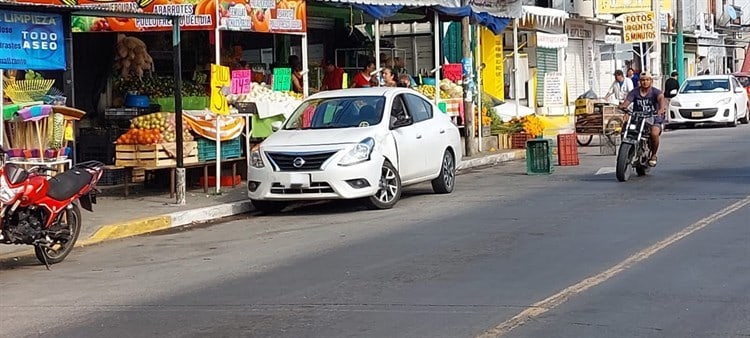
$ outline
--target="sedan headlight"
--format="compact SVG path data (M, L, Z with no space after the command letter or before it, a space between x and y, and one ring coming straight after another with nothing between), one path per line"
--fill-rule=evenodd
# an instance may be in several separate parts
M373 138L368 137L357 144L340 160L338 164L342 166L347 166L352 165L366 161L371 160L371 155L375 145L375 142Z
M24 188L22 187L15 188L11 188L4 177L0 177L0 202L5 204L9 204L14 201L18 194L22 192Z
M681 107L681 105L678 100L673 99L670 101L670 105L674 107Z
M731 97L727 97L723 99L722 99L717 102L717 104L721 105L725 104L729 104L731 101Z
M250 165L255 168L264 168L264 162L262 158L262 155L260 151L260 143L252 148L250 155Z

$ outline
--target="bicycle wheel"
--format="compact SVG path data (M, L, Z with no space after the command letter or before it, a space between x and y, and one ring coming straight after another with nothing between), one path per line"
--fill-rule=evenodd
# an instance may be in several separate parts
M593 135L577 135L577 143L581 146L587 146L591 143L593 139Z
M616 117L608 120L606 124L604 129L604 133L608 143L615 146L619 145L619 137L622 132L623 123L622 119Z

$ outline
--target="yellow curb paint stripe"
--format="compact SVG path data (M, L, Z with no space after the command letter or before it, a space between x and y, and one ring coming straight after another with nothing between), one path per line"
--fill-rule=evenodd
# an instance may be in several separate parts
M571 298L614 277L625 270L650 257L669 246L694 233L705 228L709 225L728 215L737 211L750 203L750 195L743 199L713 214L694 223L649 247L638 252L608 269L594 276L585 279L549 297L530 306L522 312L477 336L477 338L489 338L500 337L523 325L528 321L541 315L561 305Z
M134 236L160 230L170 228L172 223L172 218L169 214L160 216L145 218L118 224L107 225L102 227L89 238L79 243L81 246L94 244L104 241Z

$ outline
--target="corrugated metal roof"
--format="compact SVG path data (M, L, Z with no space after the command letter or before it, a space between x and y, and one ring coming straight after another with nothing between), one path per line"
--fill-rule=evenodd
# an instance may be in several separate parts
M69 13L75 15L117 17L123 17L134 18L138 17L147 18L166 18L177 17L172 15L148 13L144 13L136 6L123 6L123 3L108 3L80 5L65 5L45 4L26 2L20 2L0 0L0 9L24 11L40 11L62 13Z
M436 6L455 7L461 7L461 0L323 0L323 2L331 2L346 3L379 6L391 6L424 7Z

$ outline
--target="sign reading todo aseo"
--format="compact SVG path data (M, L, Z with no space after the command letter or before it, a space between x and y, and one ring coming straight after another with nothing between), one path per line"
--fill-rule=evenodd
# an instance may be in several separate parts
M632 13L623 15L623 33L624 43L630 43L651 42L655 40L657 34L655 16L654 12L644 12L642 13Z
M41 70L59 70L66 69L62 15L27 12L7 11L0 11L0 69L11 69L24 70L28 69Z

